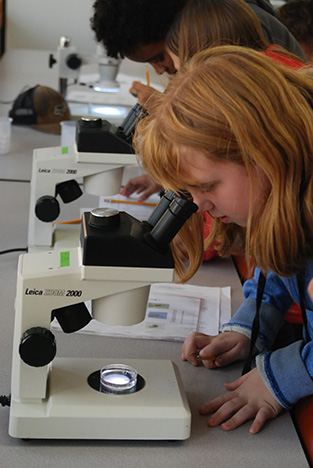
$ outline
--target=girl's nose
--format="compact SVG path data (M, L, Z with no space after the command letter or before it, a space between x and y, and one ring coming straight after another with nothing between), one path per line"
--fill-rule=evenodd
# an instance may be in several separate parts
M193 198L193 202L199 207L199 212L210 211L213 209L214 205L209 201L205 195L206 194L202 194L199 192L191 192L192 198Z
M157 62L159 63L151 63L151 64L156 72L156 73L161 75L162 74L165 72L166 68L163 64L162 62Z

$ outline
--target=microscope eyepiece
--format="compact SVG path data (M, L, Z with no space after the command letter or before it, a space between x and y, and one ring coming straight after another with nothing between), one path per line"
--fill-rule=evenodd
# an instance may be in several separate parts
M168 207L175 197L175 193L169 190L165 192L165 193L158 204L153 211L147 221L150 226L154 227L167 209L168 209Z
M146 241L158 250L165 250L186 221L188 220L190 216L198 210L198 206L190 200L176 197L172 201L167 209L153 228L146 236Z
M146 111L142 106L137 103L132 108L120 126L119 129L122 133L126 139L131 138L135 130L135 128L139 120L147 115Z

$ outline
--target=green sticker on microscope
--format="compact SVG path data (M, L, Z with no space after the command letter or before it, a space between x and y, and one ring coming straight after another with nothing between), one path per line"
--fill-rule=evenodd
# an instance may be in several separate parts
M61 154L67 154L69 150L68 151L68 147L61 147Z
M66 267L70 266L70 252L68 251L62 251L64 252L60 252L60 267Z

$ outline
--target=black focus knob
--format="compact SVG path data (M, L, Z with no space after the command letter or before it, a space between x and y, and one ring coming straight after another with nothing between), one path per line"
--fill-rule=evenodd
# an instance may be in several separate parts
M49 68L52 68L55 63L56 63L56 59L54 58L53 54L50 54L49 57Z
M35 209L35 213L38 219L44 222L50 222L55 220L59 216L60 212L60 208L58 200L55 197L48 195L39 198L36 203Z
M45 328L41 327L32 327L24 332L21 338L19 349L19 353L21 358L24 362L30 366L35 367L42 367L50 363L54 358L56 354L56 343L55 338L51 331Z
M104 228L116 226L120 225L120 214L118 210L110 208L98 208L91 210L90 214L89 223L92 227L100 228Z
M69 68L73 70L77 70L81 65L82 64L82 60L80 56L78 54L72 53L74 54L69 54L66 59L66 63Z
M83 193L77 181L73 179L67 181L61 182L57 184L56 185L56 195L60 195L61 198L64 203L69 203L79 198Z

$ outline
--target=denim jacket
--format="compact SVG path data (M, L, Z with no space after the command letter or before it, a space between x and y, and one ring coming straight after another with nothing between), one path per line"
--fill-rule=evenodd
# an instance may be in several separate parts
M309 341L311 336L313 340L313 303L306 291L305 298L307 320L308 338L293 343L283 348L270 352L270 348L284 320L284 316L293 302L299 303L299 294L296 275L289 278L281 277L271 271L267 276L260 312L260 331L256 345L260 353L256 359L257 368L265 384L271 393L285 409L289 409L300 399L313 393L313 341ZM230 321L223 326L223 331L234 331L239 332L250 338L252 325L256 310L257 283L260 271L257 267L253 278L246 282L243 288L245 300ZM313 261L306 266L305 275L305 292L308 284L313 277Z

